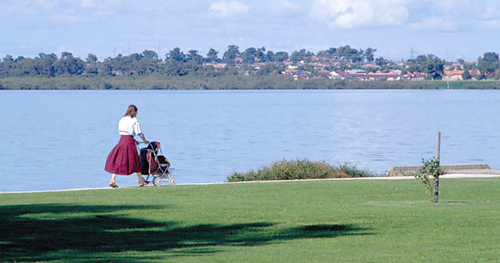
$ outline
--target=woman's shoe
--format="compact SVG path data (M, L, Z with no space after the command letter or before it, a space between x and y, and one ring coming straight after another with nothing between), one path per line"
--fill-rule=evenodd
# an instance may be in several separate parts
M149 182L148 181L144 181L141 183L139 183L139 186L142 187L149 184Z
M111 182L109 183L110 187L114 188L118 188L118 186L113 182Z

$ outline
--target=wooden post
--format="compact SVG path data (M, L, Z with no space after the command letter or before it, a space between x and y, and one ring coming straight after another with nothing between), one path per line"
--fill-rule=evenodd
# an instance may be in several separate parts
M440 164L440 151L441 133L439 132L437 132L437 136L436 155L436 159L438 163L439 166ZM438 203L439 185L439 177L437 178L435 178L434 189L434 195L435 203Z
M440 154L440 147L441 137L441 133L439 132L437 132L437 138L436 153L436 157L438 160L439 162Z

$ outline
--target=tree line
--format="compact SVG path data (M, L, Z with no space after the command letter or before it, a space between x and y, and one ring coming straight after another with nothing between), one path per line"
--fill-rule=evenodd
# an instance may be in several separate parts
M0 62L0 78L41 76L46 77L56 77L65 75L82 76L149 76L154 75L183 77L187 76L196 77L213 77L243 75L252 75L259 76L278 75L289 65L296 65L297 69L315 73L320 70L336 70L363 69L368 72L386 72L396 69L401 70L402 74L411 73L427 73L430 79L439 79L443 76L443 72L447 62L431 54L427 55L420 55L416 58L397 63L375 55L377 49L369 48L365 50L353 48L349 46L334 47L314 53L305 49L295 51L290 54L284 51L275 52L268 50L264 47L258 48L250 47L241 52L239 47L235 45L229 45L226 51L221 53L212 48L204 57L196 50L189 50L186 54L177 47L167 53L163 59L159 57L157 53L151 50L146 50L126 56L119 54L115 57L109 57L99 61L96 55L91 53L84 59L74 56L69 52L62 52L60 57L53 53L47 54L41 53L36 57L32 58L20 56L15 58L7 54ZM462 60L458 60L460 65L455 68L464 70L464 79L469 79L473 75L468 71L477 70L481 73L476 79L493 78L500 78L499 70L500 66L499 54L492 52L488 52L478 58L478 63L467 63ZM376 67L363 67L366 62Z

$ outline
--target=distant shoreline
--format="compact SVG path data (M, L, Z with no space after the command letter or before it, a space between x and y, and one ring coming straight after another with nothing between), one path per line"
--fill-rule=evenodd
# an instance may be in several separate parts
M0 78L0 90L274 90L335 89L500 89L500 81L455 81L433 80L399 81L376 80L370 81L323 79L303 79L295 80L286 78L281 75L265 76L241 76L195 77L181 76L172 77L170 76L156 75L152 76L130 76L126 77L94 76L62 76L49 78L45 77L16 77Z

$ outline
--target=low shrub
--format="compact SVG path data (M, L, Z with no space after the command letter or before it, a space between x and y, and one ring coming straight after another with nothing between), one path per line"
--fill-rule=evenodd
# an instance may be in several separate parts
M340 178L369 177L378 176L377 174L366 170L360 170L356 168L356 165L352 165L348 163L339 164L338 166L333 166L323 161L311 161L307 159L303 159L289 160L284 159L278 162L274 162L269 166L263 166L255 172L253 169L245 173L241 173L235 172L231 175L227 177L227 182L255 181L274 180L286 180L309 179Z

